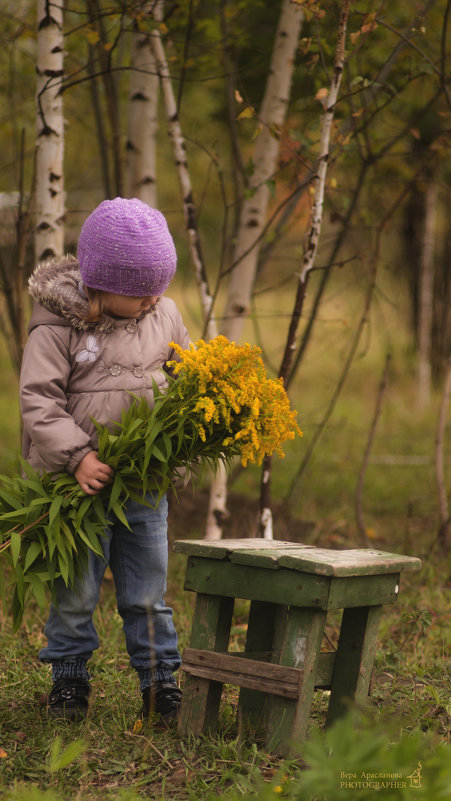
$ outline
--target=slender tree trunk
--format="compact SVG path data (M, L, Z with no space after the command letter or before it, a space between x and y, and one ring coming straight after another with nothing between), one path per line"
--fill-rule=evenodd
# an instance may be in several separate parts
M52 3L48 0L37 0L37 115L36 148L36 205L35 251L37 261L63 255L64 245L64 224L65 202L63 183L63 165L64 143L63 110L61 83L63 75L63 16L62 5Z
M91 76L89 84L91 95L92 105L96 126L96 132L103 184L104 194L106 198L112 198L112 191L110 175L109 151L106 146L107 138L104 122L98 83L95 74L95 49L93 45L88 44L88 61L87 65L88 71Z
M437 485L439 504L439 512L440 524L438 538L438 543L440 548L443 553L447 554L449 550L449 534L451 521L447 496L447 492L445 476L443 446L446 428L446 422L448 406L451 395L451 356L447 361L447 367L437 429L436 440L435 460Z
M114 194L121 196L123 192L123 170L121 140L121 130L119 108L118 90L116 78L111 69L111 52L104 47L107 41L103 19L103 14L98 0L86 0L89 19L92 26L98 34L99 40L94 46L97 56L102 76L107 114L110 127L111 137L112 158L114 179Z
M185 142L178 116L177 106L168 65L161 37L160 31L156 28L151 34L151 45L160 79L168 126L182 197L184 215L188 236L190 256L195 270L196 280L199 288L204 316L208 323L207 335L212 338L218 334L215 320L211 316L213 299L209 289L197 220L197 215L190 175L187 162Z
M228 295L224 316L225 320L223 331L229 339L236 340L240 338L244 322L249 313L251 296L256 274L262 233L265 225L270 192L268 185L277 168L281 130L284 123L288 106L295 58L304 13L301 6L288 0L283 0L279 22L275 38L267 84L259 116L261 129L256 141L253 159L254 171L250 179L248 188L250 195L243 201Z
M425 201L425 214L420 266L419 291L418 366L418 396L420 408L424 409L430 401L431 387L431 351L433 312L434 264L437 206L437 185L432 179L426 188Z
M154 30L151 35L151 42L160 78L165 108L181 192L190 253L200 294L204 317L207 322L206 336L213 339L218 333L216 321L212 314L213 299L209 289L197 221L196 209L186 155L185 143L178 116L177 105L161 36L159 30ZM205 540L220 539L222 531L221 524L226 514L226 496L227 480L225 467L220 464L211 484L209 510L208 509Z
M159 76L148 32L144 33L137 30L132 33L132 68L130 80L128 126L126 150L126 192L128 197L136 197L154 208L157 204L156 161L156 150L158 125ZM144 12L147 16L153 14L155 20L160 21L163 17L163 1L156 2L148 2Z
M344 0L341 13L336 46L333 76L324 107L324 113L321 130L320 150L317 165L317 172L314 178L314 197L309 230L307 236L302 268L299 278L295 302L279 374L286 384L291 368L296 342L297 331L304 303L309 277L314 267L321 230L328 159L332 124L346 57L345 48L347 24L351 0ZM267 456L263 464L260 498L260 534L265 538L272 538L271 485L272 457Z
M25 128L21 133L20 164L19 195L19 203L17 223L17 268L15 294L16 299L15 306L15 324L13 328L15 334L17 350L17 368L20 373L23 354L27 338L26 323L26 308L25 303L26 293L26 256L30 230L30 207L33 202L33 192L32 194L29 207L24 210L24 169L25 147Z

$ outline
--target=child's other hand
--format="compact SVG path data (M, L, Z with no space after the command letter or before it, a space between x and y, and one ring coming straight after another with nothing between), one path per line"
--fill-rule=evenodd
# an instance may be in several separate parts
M113 478L114 474L114 470L109 466L98 459L98 455L96 451L91 451L85 456L81 460L74 473L76 479L86 494L91 495L98 494Z

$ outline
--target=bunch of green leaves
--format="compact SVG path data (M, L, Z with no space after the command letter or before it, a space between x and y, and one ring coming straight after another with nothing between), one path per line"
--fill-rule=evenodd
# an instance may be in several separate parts
M101 541L112 517L116 517L128 527L124 508L129 498L156 508L164 494L172 484L178 467L190 471L192 462L203 462L215 467L220 459L228 459L220 449L220 438L201 441L191 405L180 399L177 388L178 380L170 379L169 389L164 395L154 386L155 405L151 409L145 399L135 398L113 430L96 423L99 459L115 469L114 480L97 495L85 495L74 476L65 473L55 478L46 473L39 473L22 460L23 475L0 476L0 552L9 568L8 574L14 586L12 593L12 613L15 630L21 624L27 595L31 593L42 607L46 602L46 589L54 593L56 579L61 577L67 586L74 586L88 560L90 551L102 555ZM2 595L6 595L4 577L0 571Z
M40 474L22 460L23 475L2 476L0 490L0 551L4 563L9 565L8 575L14 586L12 594L12 611L15 630L21 624L25 600L29 592L34 595L41 607L46 603L46 588L53 590L55 580L61 576L67 585L73 586L87 561L89 550L102 554L100 539L105 529L105 509L99 496L86 496L73 476L65 473L54 480L47 473ZM6 596L4 576L0 571L2 597Z

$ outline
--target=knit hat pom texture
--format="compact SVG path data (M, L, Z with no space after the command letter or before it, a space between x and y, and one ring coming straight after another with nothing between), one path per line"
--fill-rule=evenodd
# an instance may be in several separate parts
M163 214L136 198L128 199L118 197L113 200L104 200L86 219L81 230L78 245L78 260L82 279L86 286L115 294L138 297L164 294L176 270L177 258L174 243Z

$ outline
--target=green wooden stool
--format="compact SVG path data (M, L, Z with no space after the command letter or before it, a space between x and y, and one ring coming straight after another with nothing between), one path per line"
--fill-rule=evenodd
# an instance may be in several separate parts
M199 734L215 730L223 684L239 685L240 689L238 709L244 725L264 724L267 746L272 751L287 755L292 742L301 742L305 736L315 687L330 689L327 724L344 713L350 702L363 702L368 694L376 643L377 628L383 604L395 602L398 596L401 571L419 571L422 562L416 558L366 549L338 551L285 542L259 539L239 539L212 541L175 541L174 550L188 555L184 588L197 593L189 647L184 650L182 665L186 678L179 722L180 734ZM245 651L241 654L228 652L234 598L251 600ZM328 610L343 610L337 651L321 653L321 644Z

